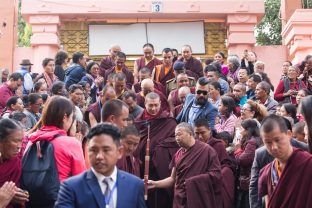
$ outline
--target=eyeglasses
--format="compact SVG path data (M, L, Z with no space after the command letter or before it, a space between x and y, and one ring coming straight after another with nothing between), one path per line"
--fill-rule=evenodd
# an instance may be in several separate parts
M197 90L197 92L196 90L197 95L203 94L205 97L208 93L208 91Z
M251 110L246 108L243 108L239 110L242 112L248 111L252 111Z

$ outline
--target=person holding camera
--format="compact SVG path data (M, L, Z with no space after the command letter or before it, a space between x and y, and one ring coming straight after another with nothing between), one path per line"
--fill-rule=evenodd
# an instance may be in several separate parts
M304 82L299 79L298 78L298 70L295 66L291 66L288 68L288 72L287 77L286 77L280 81L278 85L274 94L274 99L277 101L282 101L285 103L291 103L295 105L297 104L296 97L297 93L302 89L306 89L306 84L305 86Z

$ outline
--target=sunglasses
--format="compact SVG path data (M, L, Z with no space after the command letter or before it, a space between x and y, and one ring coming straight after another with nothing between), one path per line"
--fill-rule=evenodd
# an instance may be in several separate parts
M197 95L203 94L205 97L208 93L208 91L197 90L197 92L196 90Z

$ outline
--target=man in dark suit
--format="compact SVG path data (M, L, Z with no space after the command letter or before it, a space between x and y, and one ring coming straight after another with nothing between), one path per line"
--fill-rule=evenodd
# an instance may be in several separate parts
M88 153L91 166L91 169L77 176L71 178L63 182L60 189L57 201L55 205L56 208L68 208L72 207L79 208L116 208L145 208L144 196L144 186L143 181L133 175L127 173L116 168L117 161L122 155L123 149L120 143L120 132L117 127L107 123L103 123L92 128L87 136L88 141Z

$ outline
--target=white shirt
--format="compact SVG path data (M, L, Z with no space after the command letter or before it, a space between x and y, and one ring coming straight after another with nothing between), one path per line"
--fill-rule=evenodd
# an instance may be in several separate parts
M117 185L114 191L112 190L114 186L117 181L117 168L115 165L113 172L109 177L112 179L109 181L110 190L114 192L113 193L112 198L114 207L116 208L117 202L117 189L118 189ZM103 180L107 177L97 172L92 168L91 169L92 171L96 177L100 186L101 190L103 194L103 201L104 199L104 194L106 189L106 185L103 182Z

